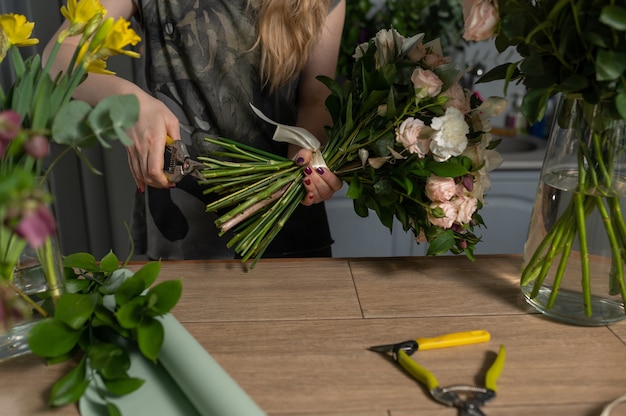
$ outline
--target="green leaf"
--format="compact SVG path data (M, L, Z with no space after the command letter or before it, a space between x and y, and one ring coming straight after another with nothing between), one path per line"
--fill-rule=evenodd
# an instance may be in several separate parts
M615 5L607 5L602 7L599 21L617 30L622 31L626 31L626 8Z
M64 293L59 299L55 311L55 318L68 325L70 328L77 329L81 328L89 319L94 312L98 299L98 295L94 293L90 294Z
M111 294L115 294L118 290L122 283L133 275L133 272L127 269L119 269L112 272L111 274L106 280L99 290L103 295Z
M104 380L104 384L107 389L111 394L119 396L129 394L135 391L141 387L145 382L143 379L137 378L128 377L128 378L119 379L115 380Z
M182 282L179 280L169 280L162 282L150 289L146 295L149 300L148 305L150 311L149 315L154 316L165 314L169 312L176 304L180 298L182 291Z
M88 137L92 134L90 130L84 121L86 117L91 110L91 106L84 102L77 100L72 100L60 109L53 122L51 132L54 141L60 144L71 146L79 146Z
M445 162L438 162L429 159L426 163L426 168L436 175L442 177L455 177L462 176L469 173L463 164L459 163L453 158L452 158Z
M64 267L83 269L89 271L99 271L100 269L93 255L88 253L74 253L64 257L63 262Z
M85 376L86 366L86 359L84 356L77 366L56 382L52 387L49 401L50 407L63 406L78 401L88 387L89 383Z
M125 303L121 305L115 314L119 322L122 327L128 329L132 329L138 327L142 320L143 316L145 297L138 297L132 299Z
M122 414L120 410L114 403L108 402L106 403L106 407L108 414L108 416L122 416Z
M140 277L142 276L133 275L122 282L119 286L117 292L115 292L115 300L118 305L123 305L127 303L141 294L147 287L144 280Z
M596 73L596 79L599 81L611 81L619 78L626 69L626 53L615 51L599 50L597 54L595 63Z
M347 189L346 195L348 198L355 199L359 198L362 194L363 190L363 187L361 182L359 176L355 174L352 178L349 184L348 191Z
M137 340L140 351L144 356L154 362L156 362L164 337L164 330L161 322L153 318L152 319L148 319L139 326L137 330Z
M444 254L450 250L455 245L454 232L451 230L447 230L439 235L431 241L429 243L427 251L427 255L439 255Z
M156 280L160 272L161 266L160 260L155 262L151 262L146 264L140 269L135 273L135 278L139 278L143 280L146 288L150 287Z
M28 341L29 347L34 354L44 357L54 357L66 354L72 350L76 345L83 331L73 329L68 326L59 320L54 318L47 318L37 323L30 331Z
M103 379L108 380L114 380L128 377L127 372L131 365L130 359L126 350L118 345L107 343L94 343L89 348L88 353L91 367L95 370L99 372Z
M110 148L109 141L113 140L120 139L124 145L128 145L133 144L123 131L131 127L137 121L139 105L135 95L113 95L101 101L93 109L88 116L87 120L90 127L102 146L106 148Z
M101 259L100 263L100 267L103 271L108 272L112 272L116 270L120 267L120 263L118 257L111 251Z

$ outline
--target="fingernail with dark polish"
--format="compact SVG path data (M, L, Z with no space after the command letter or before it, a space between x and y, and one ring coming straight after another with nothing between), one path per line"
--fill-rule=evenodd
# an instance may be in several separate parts
M141 187L137 187L137 192L141 194L144 193L145 189L144 189Z
M314 194L312 193L311 192L308 196L309 199L312 200L314 199Z
M311 180L308 178L304 180L304 181L306 185L310 185L311 184Z
M310 175L312 174L312 170L311 167L307 166L304 170L305 174Z
M296 164L301 165L304 163L304 158L302 157L298 157L296 161Z
M324 169L321 167L317 167L316 169L317 173L321 175L324 174Z

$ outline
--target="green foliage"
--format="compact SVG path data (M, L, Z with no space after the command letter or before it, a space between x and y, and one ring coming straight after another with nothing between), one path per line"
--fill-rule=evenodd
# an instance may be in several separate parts
M530 123L539 120L544 116L548 100L552 96L559 93L581 96L588 103L593 104L609 99L622 118L626 118L626 6L610 0L540 0L533 2L526 0L500 0L499 4L500 30L495 42L497 49L501 52L513 46L521 56L521 60L497 67L487 73L479 82L485 82L497 79L505 79L505 91L510 82L522 83L528 91L521 109Z
M91 254L78 253L65 257L64 264L68 291L59 298L53 316L37 323L30 332L29 343L32 352L55 363L74 358L79 360L78 365L54 384L51 392L50 406L61 406L78 401L91 383L100 392L103 399L108 395L119 396L129 394L141 387L143 380L129 376L130 361L128 347L135 345L147 359L156 362L164 337L163 326L157 318L169 312L180 298L182 287L180 280L163 281L153 286L160 271L160 262L150 262L135 272L121 266L117 256L110 251L99 263ZM111 403L106 403L110 416L119 414L119 410Z
M424 33L426 41L439 38L443 48L457 44L461 40L462 24L463 20L461 2L457 0L386 0L380 8L375 7L371 0L347 0L346 9L346 16L342 38L337 70L338 75L343 78L349 78L353 60L352 56L358 44L368 41L379 30L393 27L401 33Z

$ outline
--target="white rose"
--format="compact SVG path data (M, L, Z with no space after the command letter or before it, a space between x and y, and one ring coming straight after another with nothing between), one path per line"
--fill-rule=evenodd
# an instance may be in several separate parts
M465 122L463 115L456 107L448 107L444 116L433 118L430 127L436 132L430 143L430 149L435 160L439 162L443 162L453 156L461 155L466 148L468 143L467 136L469 132L469 127Z

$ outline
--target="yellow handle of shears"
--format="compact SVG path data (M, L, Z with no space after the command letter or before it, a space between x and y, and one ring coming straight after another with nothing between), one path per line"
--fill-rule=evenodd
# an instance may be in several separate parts
M489 369L486 374L485 381L485 387L493 391L497 390L496 382L500 375L502 371L506 357L506 351L504 345L500 345L499 352L495 360Z
M473 344L490 341L490 333L484 330L473 330L471 331L459 332L447 334L441 336L429 338L417 338L418 347L418 351L442 348Z
M410 357L404 350L399 350L397 354L397 363L406 371L417 380L428 388L429 392L430 391L438 387L439 383L434 374L422 366L412 359Z

